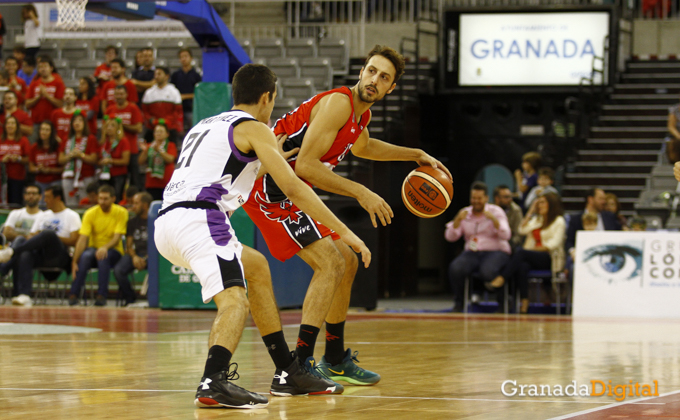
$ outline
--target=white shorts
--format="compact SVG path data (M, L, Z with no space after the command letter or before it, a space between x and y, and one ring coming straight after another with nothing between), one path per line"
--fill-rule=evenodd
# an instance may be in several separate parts
M213 297L227 288L237 286L246 288L241 260L242 246L238 239L225 214L218 210L176 208L156 218L154 240L160 254L175 265L191 269L199 278L202 289L202 298L204 303L210 302Z

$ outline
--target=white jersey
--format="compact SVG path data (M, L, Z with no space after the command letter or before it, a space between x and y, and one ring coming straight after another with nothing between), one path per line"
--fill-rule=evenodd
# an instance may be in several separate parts
M235 147L233 135L234 127L245 121L258 121L249 114L243 111L233 110L202 120L188 132L185 137L173 176L164 189L162 210L175 203L189 201L199 201L217 204L222 211L227 212L236 210L247 201L260 168L260 162L254 152L244 154Z

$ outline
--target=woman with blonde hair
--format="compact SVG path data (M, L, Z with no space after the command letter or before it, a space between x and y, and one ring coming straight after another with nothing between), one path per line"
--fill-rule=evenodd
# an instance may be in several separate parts
M557 194L549 192L536 199L524 218L519 229L521 235L526 235L523 249L516 250L511 259L500 275L491 282L491 286L498 288L502 287L505 281L511 281L519 288L521 301L520 313L527 313L529 304L528 295L528 274L530 270L550 270L554 273L563 271L565 260L564 244L566 239L566 222L563 216L561 201Z
M124 134L122 122L121 118L110 118L105 115L100 142L99 164L101 169L99 176L101 182L114 186L117 202L122 200L128 172L128 167L130 159L130 145Z

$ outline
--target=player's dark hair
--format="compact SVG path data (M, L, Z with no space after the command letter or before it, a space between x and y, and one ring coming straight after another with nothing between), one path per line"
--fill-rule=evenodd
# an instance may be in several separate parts
M156 70L160 70L164 72L165 74L169 76L170 74L170 69L166 66L156 66Z
M369 52L365 61L366 65L372 57L376 55L380 55L388 59L392 63L395 68L396 72L393 83L395 83L401 78L404 73L405 69L405 62L404 57L395 50L390 47L376 44L370 52Z
M48 149L50 153L58 152L59 148L59 140L57 140L56 130L54 124L49 120L45 120L40 123L39 127L46 125L50 127L50 135L48 141ZM38 141L39 147L42 147L43 141L40 137L39 131L38 134Z
M53 73L57 73L56 71L56 67L53 60L51 56L47 55L39 55L37 59L39 63L40 63L44 62L49 64L52 70L50 71Z
M14 134L14 140L18 141L21 139L22 135L20 130L21 128L18 118L13 115L9 115L6 119L3 129L2 139L7 141L8 137L7 128L7 122L9 119L13 119L15 121L16 125L16 130ZM13 93L15 92L9 91L7 93L11 92Z
M269 100L273 99L276 88L277 77L272 70L263 65L249 63L240 68L233 76L232 86L234 105L254 105L258 103L263 94L269 93Z
M83 129L81 135L87 137L90 135L88 123L86 116L82 112L78 112L73 115L71 119L69 133L69 138L74 137L76 133L74 127L74 123L76 119L82 119L83 123Z
M59 197L63 202L64 198L64 191L62 187L63 186L56 185L52 185L48 187L47 187L45 191L51 191L54 198Z
M563 209L561 200L560 196L552 192L549 192L542 195L541 198L543 198L547 201L548 205L548 212L544 221L543 222L543 228L549 227L555 220L559 216L563 215Z
M82 93L79 91L77 95L79 99L83 99L90 100L95 97L96 93L96 88L95 83L91 77L87 76L85 77L81 77L81 80L83 80L87 83L88 87L87 91L84 95L86 96L84 98Z
M108 184L102 184L98 189L98 193L107 193L112 197L116 198L116 193L114 187Z
M478 181L477 181L472 184L471 189L472 191L476 190L483 191L486 196L487 194L487 186L484 182Z

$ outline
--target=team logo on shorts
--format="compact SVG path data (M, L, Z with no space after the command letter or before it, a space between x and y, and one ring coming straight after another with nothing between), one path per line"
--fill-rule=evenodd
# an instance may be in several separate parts
M303 215L302 210L294 210L293 203L287 199L279 203L268 203L261 197L259 190L255 196L255 201L259 203L260 209L268 219L274 221L282 223L299 223L300 219Z

